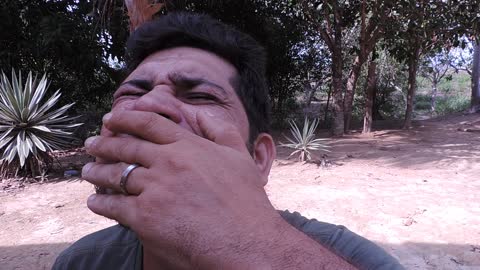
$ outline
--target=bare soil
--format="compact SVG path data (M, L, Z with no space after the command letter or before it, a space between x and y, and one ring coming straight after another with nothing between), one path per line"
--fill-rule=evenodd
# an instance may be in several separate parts
M300 212L308 217L346 226L353 231L379 244L401 261L407 269L480 269L480 132L480 115L455 116L442 119L422 121L412 130L389 130L377 131L368 136L356 134L329 141L332 152L325 157L322 167L311 163L304 164L287 159L290 150L279 147L267 191L276 208ZM93 192L92 186L75 178L60 178L47 183L21 185L3 179L0 184L0 269L50 269L55 257L71 243L85 235L114 224L114 222L95 215L86 208L86 197ZM89 159L82 153L75 155L62 157L62 163L66 162L73 168L78 168Z

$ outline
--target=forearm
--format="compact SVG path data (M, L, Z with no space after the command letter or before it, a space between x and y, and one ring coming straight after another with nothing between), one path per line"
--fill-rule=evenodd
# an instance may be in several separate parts
M275 263L273 269L298 269L302 270L306 269L345 270L352 270L356 268L317 242L308 237L308 236L292 227L288 224L285 225L289 227L287 232L283 235L281 242L277 246L272 248L272 252L276 247L276 251L281 253L274 262Z
M207 264L201 264L201 269L232 269L236 270L255 269L280 269L284 270L291 269L299 270L308 269L315 269L350 270L357 269L321 245L293 227L283 220L277 220L274 227L265 226L264 230L260 229L251 233L252 239L243 243L238 242L237 245L227 247L209 259ZM248 239L248 235L244 239Z

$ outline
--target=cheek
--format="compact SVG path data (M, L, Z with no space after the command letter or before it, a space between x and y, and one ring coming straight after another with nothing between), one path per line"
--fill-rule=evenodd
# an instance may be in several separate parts
M185 123L180 124L185 127L197 135L202 136L201 130L197 121L197 113L201 111L202 112L206 112L213 115L217 118L227 122L231 122L232 121L227 113L222 108L214 106L196 106L187 104L183 104L180 108L183 114Z
M248 120L244 112L240 110L225 110L225 108L218 107L214 106L210 107L200 107L202 108L186 105L182 105L182 111L184 112L185 120L194 133L198 135L202 134L199 127L196 117L197 112L201 111L206 112L212 115L220 121L233 124L238 128L241 134L242 138L247 142L249 135L249 129Z
M183 104L178 108L182 111L183 117L183 123L180 123L181 126L189 130L193 133L197 135L201 135L200 129L197 122L196 117L197 112L205 110L194 106L192 106L187 104Z

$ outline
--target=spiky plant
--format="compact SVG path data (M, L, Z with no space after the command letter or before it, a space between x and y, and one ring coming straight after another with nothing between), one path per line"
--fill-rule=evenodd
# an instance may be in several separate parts
M315 139L315 131L317 128L319 123L318 119L314 119L311 123L306 116L304 122L302 131L301 132L295 121L291 120L289 121L290 127L290 131L293 137L292 138L285 136L285 137L290 143L285 144L281 144L281 146L290 148L295 149L290 155L290 157L298 153L298 159L303 162L303 161L312 159L312 151L320 150L330 152L327 148L330 147L323 143L327 139Z
M78 117L68 117L65 113L74 104L69 104L57 109L53 109L61 95L59 89L48 99L44 98L49 85L45 74L39 81L30 71L24 83L20 71L17 76L13 69L11 80L2 72L0 80L0 173L3 177L16 175L20 172L25 175L34 177L45 173L46 168L50 167L52 159L49 153L55 150L65 149L73 139L71 129L82 124L71 124Z

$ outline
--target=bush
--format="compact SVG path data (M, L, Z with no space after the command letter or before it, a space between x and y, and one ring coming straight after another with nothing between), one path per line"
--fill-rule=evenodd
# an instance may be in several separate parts
M436 105L436 114L441 115L446 115L450 114L467 110L470 106L470 101L471 103L470 97L465 96L461 95L457 95L438 99Z
M51 165L52 159L49 153L54 150L62 150L69 146L73 139L71 130L82 124L71 124L77 118L64 115L74 104L69 104L57 109L53 109L61 95L58 89L49 99L44 99L49 85L45 75L39 80L33 77L31 71L23 84L21 71L18 75L12 70L11 82L3 72L0 79L0 153L4 153L0 156L0 173L1 177L17 176L19 172L26 176L35 177L41 175L43 176Z
M423 110L430 111L431 109L431 97L432 96L419 94L415 98L415 110Z
M318 119L314 119L311 123L306 116L305 118L302 132L297 125L292 119L290 122L290 130L293 137L292 138L284 136L291 143L285 144L281 144L281 146L291 148L295 150L290 154L290 157L298 153L298 160L303 161L307 160L308 161L312 159L312 151L319 150L330 152L327 145L320 142L327 140L325 139L315 139L315 131L318 126Z

